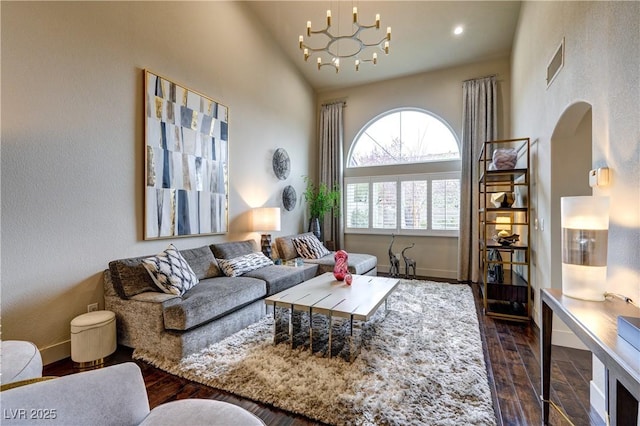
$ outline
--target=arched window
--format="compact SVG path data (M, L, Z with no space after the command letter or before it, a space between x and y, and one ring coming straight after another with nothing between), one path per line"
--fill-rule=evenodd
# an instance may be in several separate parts
M349 158L348 167L355 167L392 165L438 161L455 160L460 159L460 153L456 138L448 125L438 118L426 112L414 109L402 109L383 114L370 122L360 131L353 144Z
M345 231L353 233L388 233L456 236L459 226L460 168L460 152L457 137L448 124L436 116L425 111L413 108L388 111L372 120L356 135L347 158L344 201L345 213Z

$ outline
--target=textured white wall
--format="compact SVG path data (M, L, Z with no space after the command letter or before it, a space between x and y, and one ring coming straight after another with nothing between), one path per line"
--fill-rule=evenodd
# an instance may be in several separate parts
M499 137L510 137L510 88L511 82L509 57L469 65L410 76L346 89L319 93L318 104L334 99L346 98L347 106L344 112L345 126L344 152L346 162L349 150L357 134L370 120L384 112L401 107L415 107L427 110L437 115L450 125L460 141L462 136L462 84L464 80L497 74L499 105ZM422 275L456 279L458 256L457 250L458 238L401 236L396 238L393 248L396 254L415 241L416 246L406 252L408 256L416 260L418 275ZM388 250L391 239L389 235L372 235L350 234L345 237L345 244L347 251L372 253L378 257L379 270L386 272L389 268ZM344 175L350 176L348 169ZM405 268L401 264L401 273ZM414 172L421 172L418 167Z
M605 195L611 198L608 262L608 290L626 294L640 301L640 119L640 2L525 2L522 8L512 56L512 126L514 134L526 135L537 141L536 154L536 214L547 223L559 216L559 201L551 199L553 186L552 171L568 161L573 161L572 156L552 156L551 141L553 133L564 112L573 105L583 102L591 105L591 168L609 166L612 173L611 186L593 189L593 195ZM550 234L550 225L537 234L537 264L535 285L539 288L551 287L560 288L562 283L550 276L551 253L560 251ZM547 64L564 36L565 40L565 65L550 87L546 88L545 77ZM583 186L588 184L587 167L580 172Z
M304 187L302 179L315 159L315 94L241 2L75 2L63 3L1 2L2 69L2 339L30 339L42 350L46 363L69 355L69 321L87 310L87 304L98 301L103 308L101 272L110 260L162 251L171 241L142 242L143 204L143 71L144 67L216 99L230 108L230 235L172 240L179 248L196 247L225 239L260 238L248 230L248 209L257 205L279 206L282 189L292 183L300 195ZM278 181L271 169L271 156L276 147L285 147L291 156L292 170L288 181ZM300 203L293 212L282 212L282 236L302 229L303 207Z
M612 174L610 187L593 189L593 195L609 196L611 204L609 237L607 290L625 294L635 300L640 300L640 20L640 2L525 2L522 7L512 58L512 125L514 133L529 136L536 141L536 181L534 197L537 217L551 224L559 220L559 192L553 173L575 158L571 154L552 156L563 151L551 146L552 138L564 113L573 110L579 102L591 105L591 146L586 147L591 157L591 165L581 170L582 188L576 190L576 195L584 190L589 168L608 166ZM556 224L536 232L536 264L534 285L538 288L561 288L561 280L551 266L558 261L551 256L559 253L560 240L549 233L560 226ZM547 90L545 82L546 66L564 36L565 40L565 66ZM603 367L594 357L591 403L603 417ZM579 344L563 324L554 321L554 343L575 346ZM535 320L539 323L539 297L537 297ZM578 137L585 129L575 129ZM553 144L564 140L553 138Z

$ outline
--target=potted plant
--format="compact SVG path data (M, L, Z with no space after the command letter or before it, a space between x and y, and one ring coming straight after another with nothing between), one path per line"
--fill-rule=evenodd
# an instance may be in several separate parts
M335 217L339 217L340 195L340 188L337 183L331 190L324 182L317 186L310 180L307 175L304 178L306 184L306 188L303 195L309 207L310 221L309 230L321 240L322 235L321 224L324 217L329 211L333 209L333 213Z

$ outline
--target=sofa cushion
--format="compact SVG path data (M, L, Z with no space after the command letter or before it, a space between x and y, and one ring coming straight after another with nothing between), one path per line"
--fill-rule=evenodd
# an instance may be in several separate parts
M180 253L191 267L198 279L205 279L223 275L209 246L204 246L202 247L192 249L180 250Z
M315 235L311 235L307 236L303 236L297 237L292 239L292 242L298 254L305 259L317 259L325 256L331 254L318 239Z
M262 252L255 252L229 259L219 259L218 262L220 267L226 276L231 277L237 277L251 271L267 266L273 265L273 261L265 256Z
M281 237L276 238L276 247L279 255L281 259L285 261L289 260L294 259L298 257L298 253L293 243L293 238L297 238L309 236L315 236L312 232L305 233L287 236Z
M247 273L242 276L246 277L250 277L259 279L265 281L267 286L267 297L301 283L306 280L305 272L305 268L299 267L292 267L280 265L270 265L272 266L263 267Z
M156 285L166 293L171 294L182 295L187 291L197 285L199 281L190 266L173 244L170 244L167 249L155 256L149 257L142 260L143 265L147 270Z
M374 255L355 253L348 253L348 266L349 272L353 274L364 275L377 266L377 259ZM317 274L319 275L328 272L333 272L335 264L334 255L333 253L319 259L305 259L306 263L318 264L318 269Z
M139 257L115 260L109 263L109 268L114 289L120 297L127 299L137 294L150 291L158 292L161 291L155 284L147 271L142 264L142 259L147 258L146 257Z
M230 259L244 255L260 251L259 248L254 240L246 240L244 241L228 242L212 244L210 247L216 259Z
M164 327L169 330L177 330L181 331L190 329L230 313L266 295L266 282L254 278L244 277L216 277L203 280L196 286L184 294L181 299L163 309Z

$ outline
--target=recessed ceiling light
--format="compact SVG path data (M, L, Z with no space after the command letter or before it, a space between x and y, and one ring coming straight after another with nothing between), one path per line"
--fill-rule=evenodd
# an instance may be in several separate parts
M464 29L461 25L454 27L453 33L456 35L459 35L463 33Z

